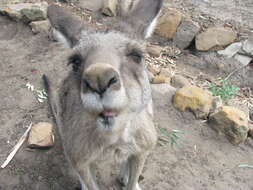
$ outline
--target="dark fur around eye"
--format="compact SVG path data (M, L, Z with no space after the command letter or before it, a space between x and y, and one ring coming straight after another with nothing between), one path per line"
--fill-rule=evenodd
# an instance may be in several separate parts
M76 71L74 72L78 71L78 70L80 66L83 61L83 60L82 56L78 54L75 54L69 57L68 65L70 65L71 63L73 70L74 71Z
M131 57L134 61L134 62L139 63L141 63L142 60L144 56L143 57L143 52L141 50L137 49L133 49L132 51L131 49L131 53L130 51L127 56Z

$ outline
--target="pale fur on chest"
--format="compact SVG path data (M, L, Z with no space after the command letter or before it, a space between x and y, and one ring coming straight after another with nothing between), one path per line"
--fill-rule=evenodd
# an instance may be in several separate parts
M126 160L127 159L129 155L136 153L140 149L137 144L136 142L135 135L136 129L128 122L120 134L119 133L111 135L108 144L103 147L102 155L99 157L99 161L102 160L100 161L107 159L108 157L112 157L117 163L119 163Z

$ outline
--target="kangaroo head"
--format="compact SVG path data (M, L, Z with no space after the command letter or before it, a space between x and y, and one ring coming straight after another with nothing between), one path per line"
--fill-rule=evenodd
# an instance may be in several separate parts
M155 25L156 20L161 8L162 0L140 0L130 12L121 14L118 18L112 20L108 25L111 28L105 32L96 32L85 23L61 8L55 5L51 5L48 9L48 16L51 24L60 38L64 40L73 50L72 56L70 56L69 61L73 68L72 74L77 75L79 86L79 96L81 100L83 108L88 112L100 118L101 126L105 124L109 126L113 125L115 118L125 113L137 113L143 110L151 100L151 92L148 77L146 71L144 60L145 49L143 39L151 35Z

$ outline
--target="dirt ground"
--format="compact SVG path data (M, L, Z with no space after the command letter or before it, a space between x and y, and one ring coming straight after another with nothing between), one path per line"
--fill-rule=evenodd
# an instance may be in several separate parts
M180 146L172 148L169 144L164 146L157 145L149 157L145 166L143 174L144 179L140 183L143 190L253 190L253 169L247 168L239 168L238 164L253 164L253 141L249 139L245 143L238 146L233 146L222 136L217 135L206 123L195 119L191 113L187 112L183 113L178 111L172 106L171 101L175 88L165 85L152 85L155 114L155 122L157 126L171 130L176 129L184 132L179 140ZM45 34L33 35L29 27L12 21L0 15L0 98L0 164L4 161L12 148L17 142L31 122L47 121L52 122L48 112L46 103L39 103L36 99L34 94L24 86L29 82L38 89L42 89L41 78L42 74L46 73L56 81L60 81L68 69L65 59L69 51L58 44L48 40ZM46 151L32 151L23 146L10 164L4 169L0 169L0 190L73 190L78 184L71 172L64 157L58 136L56 136L56 146ZM99 174L99 178L105 179L105 184L110 184L117 172L111 169L108 165L104 165L103 170ZM232 1L245 6L241 9L248 7L246 16L249 22L253 21L250 0L246 1ZM206 7L210 1L187 0L184 5L198 3L199 7ZM210 15L216 6L230 1L221 1L217 0L211 2L214 6L208 9ZM181 56L180 61L189 60L186 54ZM182 5L180 1L174 1L175 6ZM237 12L223 11L227 14L236 14ZM221 11L220 5L217 10Z

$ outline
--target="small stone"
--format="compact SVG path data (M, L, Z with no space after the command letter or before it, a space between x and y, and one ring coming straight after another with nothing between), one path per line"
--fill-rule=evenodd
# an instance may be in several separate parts
M154 84L171 83L170 82L170 78L160 75L158 75L154 77L151 83Z
M180 75L174 75L171 79L171 85L176 88L182 88L183 86L190 85L190 82L184 77Z
M164 9L164 11L162 11L162 13L160 17L156 28L155 33L162 37L169 39L172 39L173 36L176 32L178 27L181 22L182 18L182 13L175 9L171 8L167 9Z
M239 52L242 46L242 43L240 42L236 42L238 43L234 43L228 46L226 49L218 51L218 54L223 55L229 58L233 57L235 54Z
M83 1L79 1L77 2L79 7L93 11L99 11L103 6L103 0L81 0ZM72 0L66 0L66 1L71 3Z
M195 43L197 50L204 51L206 51L216 46L220 46L222 47L228 45L232 43L236 40L237 36L237 35L231 28L219 27L211 27L213 28L208 28L207 31L203 32L196 36L196 40Z
M221 110L218 112L210 115L209 119L209 123L212 128L218 132L221 133L225 134L228 139L231 143L236 145L241 143L245 141L248 135L248 129L249 131L248 123L248 119L243 111L240 110L234 107L228 106L223 106Z
M147 52L152 56L155 57L159 57L161 54L164 48L160 46L156 45L148 45L146 48Z
M8 16L16 21L21 20L27 23L28 22L41 20L45 20L46 18L46 12L48 5L46 2L41 2L43 3L25 3L7 4L5 7L1 8L0 9L0 13L1 13Z
M45 32L46 33L49 31L50 25L48 21L47 20L45 21L36 21L32 22L29 24L32 30L32 31L34 34L43 33Z
M193 112L196 117L197 118L202 119L206 119L212 107L212 102L213 98L211 94L207 91L200 88L196 86L190 85L182 87L182 88L177 90L173 98L173 105L177 108L182 111L189 110Z
M244 66L250 65L249 64L252 60L252 58L244 55L237 54L233 57L238 61Z
M102 12L104 15L112 17L117 15L117 8L118 0L105 0L104 3L102 10Z
M158 74L165 76L169 78L172 78L173 74L170 68L161 68L160 73Z
M176 33L173 38L173 41L175 45L179 48L184 49L190 46L190 45L194 38L200 30L200 28L199 24L192 21L193 20L185 19L187 20L183 20L181 24L179 26Z
M40 122L32 127L28 138L28 147L30 148L45 149L50 148L54 145L54 141L53 128L52 124L45 122Z

